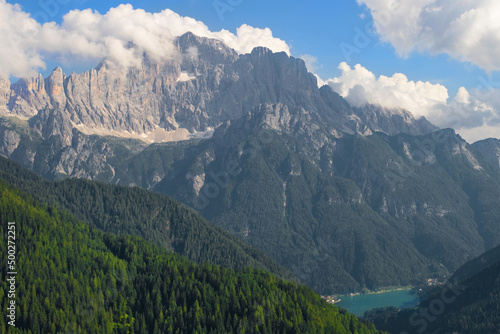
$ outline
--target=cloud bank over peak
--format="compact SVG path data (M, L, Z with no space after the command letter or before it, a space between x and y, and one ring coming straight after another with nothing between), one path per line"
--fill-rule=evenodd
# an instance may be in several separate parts
M235 34L225 29L214 33L202 22L189 17L183 17L168 9L155 13L150 13L140 9L135 9L129 4L111 8L105 15L89 9L71 11L65 15L60 25L50 22L41 25L17 5L8 4L5 0L0 0L0 41L2 45L0 52L0 75L6 76L27 77L35 75L38 70L45 69L45 58L56 59L66 64L75 64L83 59L99 61L105 58L124 68L139 66L145 53L156 59L163 59L175 56L174 38L190 31L199 36L219 39L239 53L247 53L257 46L265 46L275 52L283 51L290 55L290 47L282 40L274 37L271 30L252 27L244 24L237 29Z
M396 73L391 77L383 76L377 77L371 72L359 64L351 68L347 63L343 62L338 67L342 72L341 76L328 81L328 84L351 104L355 106L360 106L368 103L382 105L389 108L396 108L400 107L409 110L417 116L428 116L428 113L435 105L445 103L448 98L448 90L443 86L439 84L432 84L428 82L419 82L410 81L404 74Z
M498 18L500 13L500 2L496 0L427 0L411 1L389 0L357 0L358 4L365 5L370 11L373 18L376 30L382 40L393 45L397 53L401 56L407 56L413 51L435 54L445 53L461 61L468 61L488 71L500 70L500 22Z
M404 74L396 73L389 77L382 75L378 77L373 73L359 64L352 68L344 62L339 65L341 76L324 81L319 79L320 84L327 84L335 91L345 98L352 105L357 107L367 104L379 105L388 108L402 108L411 112L417 117L424 116L436 125L442 128L453 128L467 140L473 142L488 137L497 137L500 132L500 89L476 90L469 91L463 87L459 89L455 97L450 98L448 90L444 85L427 82L415 82L408 79Z

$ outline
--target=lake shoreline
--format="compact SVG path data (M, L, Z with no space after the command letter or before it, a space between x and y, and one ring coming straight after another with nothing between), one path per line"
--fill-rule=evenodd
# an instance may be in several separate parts
M407 307L408 305L417 304L420 300L420 296L414 292L414 287L408 286L410 287L392 287L374 291L360 292L343 295L338 295L339 301L338 305L343 308L359 317L362 317L366 311L376 308L385 307Z
M403 290L407 291L411 291L416 287L412 286L399 286L397 287L385 287L380 290L372 291L374 290L369 290L365 291L348 293L342 294L333 294L331 295L339 297L344 296L344 297L349 296L370 295L398 291L403 291Z

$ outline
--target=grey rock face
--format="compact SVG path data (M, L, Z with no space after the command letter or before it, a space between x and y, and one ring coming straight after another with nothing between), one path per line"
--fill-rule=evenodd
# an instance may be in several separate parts
M10 82L7 78L3 77L0 76L0 111L7 113L7 105L9 101L10 95Z
M19 145L21 140L21 136L16 132L12 130L2 129L2 131L0 131L0 139L2 143L0 147L0 154L4 155L5 156L9 156L16 150Z
M399 133L403 133L415 135L425 135L440 129L432 124L423 117L416 119L407 111L403 109L390 109L379 106L371 105L367 105L358 108L354 108L354 112L358 115L363 122L374 131L383 132L389 135L394 135Z
M168 131L184 128L192 132L200 132L215 128L227 120L236 118L263 104L277 104L317 114L335 128L338 136L344 133L356 133L371 134L370 130L381 131L391 134L402 132L417 134L425 133L436 129L426 122L416 121L408 112L392 111L371 106L363 109L353 109L343 99L328 88L318 89L316 78L308 72L302 60L289 57L284 53L274 53L266 48L255 48L250 54L240 55L217 40L197 37L190 32L176 39L177 52L174 58L159 62L145 56L142 67L120 72L106 60L94 69L78 74L65 75L58 66L45 81L40 75L34 78L20 80L9 88L8 80L0 80L0 104L6 114L33 119L29 122L45 139L59 134L68 145L71 141L73 127L87 134L111 134L133 137L150 134L158 129Z
M37 115L39 111L48 108L52 108L50 98L45 89L45 81L41 75L36 76L38 77L26 79L21 79L16 83L11 86L12 91L9 94L8 108L12 114L28 118Z
M472 147L480 152L484 160L491 166L498 171L500 171L500 140L491 138L485 140L479 141L473 144Z
M64 148L60 153L60 159L54 161L54 163L51 167L51 174L57 174L61 177L66 177L68 176L89 179L95 179L97 175L102 175L106 174L110 176L108 182L114 175L114 170L107 160L113 158L114 152L106 142L97 142L75 131L71 145Z
M66 95L64 87L64 75L61 68L57 67L47 79L48 87L48 93L51 100L51 103L54 108L60 109L64 109L66 106Z

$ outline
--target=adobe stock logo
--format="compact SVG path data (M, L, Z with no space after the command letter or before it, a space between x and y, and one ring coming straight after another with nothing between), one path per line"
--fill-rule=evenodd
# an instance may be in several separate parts
M379 38L376 30L376 26L387 26L390 22L392 17L392 13L387 10L383 11L380 11L379 16L377 20L373 22L368 22L362 29L358 26L354 27L354 33L355 33L352 44L351 43L343 42L338 45L343 55L346 62L350 63L353 55L361 53L363 49L367 48L371 44L374 39Z
M417 168L425 164L427 160L433 157L439 145L443 144L448 138L447 132L443 131L435 131L427 138L420 139L415 137L410 143L411 147L410 158L405 160L401 158L397 161L389 161L387 170L384 174L384 179L387 180L391 188L395 189L397 185L403 184L405 180L416 173ZM389 140L387 137L385 140Z
M437 320L439 316L443 314L447 306L452 303L466 290L466 286L458 284L456 280L453 284L447 283L446 287L441 292L439 296L431 301L427 307L422 307L416 310L409 318L409 325L412 327L418 327L417 332L420 333L427 333L426 331L431 323ZM434 334L439 333L439 329L431 333ZM398 334L411 334L408 332L401 332Z
M212 182L204 184L198 196L194 196L192 202L195 208L199 210L203 210L209 205L210 201L216 198L220 194L221 190L227 187L233 178L239 175L242 170L238 161L234 160L230 160L225 164L225 169L216 173L212 171L208 172L208 175ZM250 158L254 157L257 152L262 151L262 146L269 144L274 141L274 133L270 130L264 130L259 132L248 140L246 147L244 149L245 142L239 144L238 149L240 158L248 156Z
M230 12L232 12L235 8L243 3L243 0L214 0L212 4L219 17L219 19L223 22L225 13Z
M241 170L239 163L231 159L226 165L226 169L217 173L210 171L208 174L213 181L204 185L203 190L198 196L193 198L193 203L195 208L199 210L205 209L209 204L211 199L215 198L220 194L220 190L227 187L230 182L232 177L235 177L240 174Z
M89 0L39 0L37 3L41 10L38 11L32 15L35 20L41 24L47 23L48 22L58 15L61 9L61 6L69 4L69 3L82 4Z

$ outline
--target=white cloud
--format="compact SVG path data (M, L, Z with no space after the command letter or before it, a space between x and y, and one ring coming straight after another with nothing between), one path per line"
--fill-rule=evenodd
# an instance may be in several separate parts
M257 46L266 46L275 52L282 51L290 53L288 45L283 41L274 37L268 28L262 29L244 25L240 26L234 34L226 30L212 32L204 23L188 17L183 17L168 9L158 13L150 13L140 9L135 9L130 5L121 5L103 14L90 10L74 10L65 15L61 25L51 22L40 25L27 13L23 12L19 6L9 4L4 0L0 0L0 41L2 45L0 52L0 74L7 76L13 75L19 77L32 76L37 70L46 68L44 58L55 58L67 63L77 62L82 59L99 60L106 57L118 65L126 67L140 65L144 51L150 56L157 59L172 57L175 53L173 39L189 31L199 36L219 39L239 53L247 53Z
M283 51L290 55L290 50L288 45L283 40L273 37L272 32L269 28L262 29L249 26L249 25L244 24L238 28L236 35L232 34L225 30L221 30L220 32L212 33L207 33L206 37L210 37L220 39L226 44L240 53L250 53L255 46L263 46L268 48L275 52L279 52Z
M492 125L484 125L478 128L466 129L462 129L459 131L459 135L470 143L474 143L474 142L489 138L499 138L500 134L500 126L496 125L490 126Z
M447 88L442 85L428 82L419 82L410 81L404 74L398 73L394 74L390 77L382 75L378 77L370 71L359 64L351 68L347 63L342 63L338 66L342 73L339 77L323 81L354 106L361 106L368 103L390 108L403 108L411 112L417 117L424 116L436 125L442 128L453 128L465 138L471 142L488 137L500 137L500 89L492 89L484 90L475 89L470 92L462 86L454 98L450 98Z
M340 77L328 80L327 82L332 88L346 99L352 105L359 106L367 103L383 105L384 107L395 108L400 107L409 110L417 116L428 116L429 111L433 109L435 105L446 103L448 96L448 91L443 85L426 82L417 82L411 81L403 74L397 73L390 77L384 76L377 77L371 72L359 64L351 68L347 63L343 62L338 66L342 73Z
M470 143L487 138L500 138L500 89L479 90L475 89L469 92L462 86L455 97L449 100L446 104L438 105L427 118L442 128L453 128L465 139Z
M34 74L33 69L44 67L44 63L39 53L33 50L37 40L31 36L35 31L37 27L36 22L27 14L21 11L20 6L7 4L2 0L0 3L0 39L2 47L0 49L0 74L6 75L11 74L17 76L28 74L30 75Z
M406 56L413 51L426 52L433 54L445 53L461 61L468 61L488 71L500 70L500 22L498 18L500 14L500 2L496 0L427 0L411 1L389 0L357 0L358 4L364 4L370 9L377 31L380 35L382 40L391 43L399 55Z

